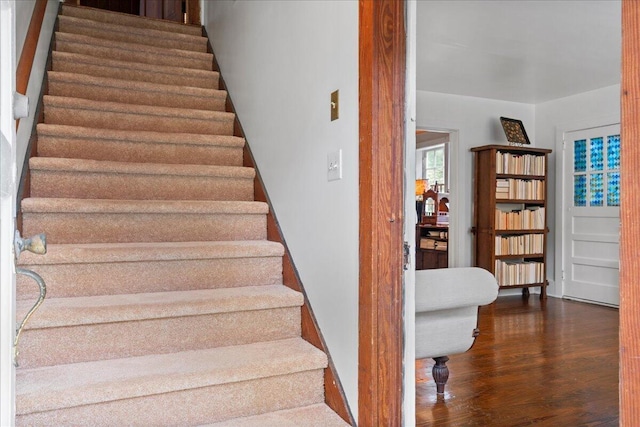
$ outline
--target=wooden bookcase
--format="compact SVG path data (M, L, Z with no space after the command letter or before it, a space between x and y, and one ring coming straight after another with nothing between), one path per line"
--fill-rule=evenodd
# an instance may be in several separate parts
M529 287L541 287L540 299L546 298L546 244L548 230L547 223L547 181L548 155L552 150L502 145L487 145L470 149L475 155L474 208L474 243L475 265L491 272L496 276L501 289L512 288L523 288L523 295L529 295Z
M416 270L432 269L439 268L448 268L448 225L439 225L421 224L416 226Z

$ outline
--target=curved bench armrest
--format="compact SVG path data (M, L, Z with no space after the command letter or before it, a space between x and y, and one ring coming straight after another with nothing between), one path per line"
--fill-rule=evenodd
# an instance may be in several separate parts
M416 313L471 306L477 306L489 304L497 298L499 288L495 277L486 270L475 267L467 267L463 268L447 268L416 271Z

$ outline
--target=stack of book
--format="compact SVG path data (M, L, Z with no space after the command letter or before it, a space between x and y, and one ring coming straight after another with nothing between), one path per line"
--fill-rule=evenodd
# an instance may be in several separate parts
M545 207L529 207L525 209L521 209L505 211L501 209L496 209L495 214L495 228L499 230L541 230L544 228L545 220Z
M528 180L507 178L505 179L496 179L496 199L502 200L506 199L519 200L540 200L544 199L544 182L540 180Z
M420 241L420 248L423 249L435 249L436 247L436 240L427 238L421 238Z
M512 260L496 260L496 265L495 276L500 286L507 286L544 283L544 263L540 262L527 262Z
M544 234L522 234L524 235L506 236L495 236L495 255L531 255L543 253L544 238Z
M507 152L497 151L496 154L496 172L500 174L529 175L541 176L545 175L545 156L526 154L516 154Z

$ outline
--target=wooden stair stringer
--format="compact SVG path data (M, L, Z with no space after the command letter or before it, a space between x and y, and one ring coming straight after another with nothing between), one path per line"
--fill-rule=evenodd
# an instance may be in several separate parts
M302 338L324 352L328 358L328 365L324 370L324 386L325 404L345 422L351 425L357 425L349 407L346 396L335 366L331 358L329 350L325 342L305 291L304 286L297 270L281 229L261 176L259 168L255 161L250 148L250 143L247 139L223 76L220 75L220 89L228 92L227 103L227 111L234 113L233 135L244 139L248 142L244 145L244 166L254 168L256 172L254 180L255 200L266 203L269 207L267 215L267 240L282 243L285 252L282 259L283 267L283 285L302 293L304 297L304 303L301 309L302 325ZM220 72L220 67L214 55L213 60L213 70ZM202 33L208 38L208 51L214 53L205 28Z

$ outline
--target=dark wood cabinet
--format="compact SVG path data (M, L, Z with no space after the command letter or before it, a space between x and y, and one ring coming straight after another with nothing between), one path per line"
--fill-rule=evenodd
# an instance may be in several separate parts
M416 270L432 269L439 268L448 268L448 226L444 226L421 224L416 227Z
M546 298L546 240L548 229L546 220L547 198L547 178L548 156L551 150L514 146L488 145L471 149L475 156L474 207L474 245L475 265L483 268L495 275L501 288L522 288L524 294L528 294L528 287L541 287L541 298Z

